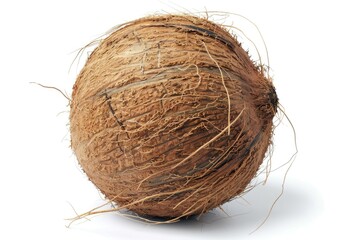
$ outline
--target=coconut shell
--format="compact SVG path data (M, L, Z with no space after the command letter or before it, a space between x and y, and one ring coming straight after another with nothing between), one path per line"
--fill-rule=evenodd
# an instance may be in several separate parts
M271 140L273 125L272 120L277 110L277 97L271 80L266 77L261 68L254 63L238 41L224 28L208 20L192 16L170 15L143 18L120 26L101 41L98 46L91 54L77 78L73 88L70 115L71 146L82 168L89 178L103 194L120 208L126 208L139 214L177 219L183 217L204 213L219 206L245 191L251 180L256 174L264 158Z

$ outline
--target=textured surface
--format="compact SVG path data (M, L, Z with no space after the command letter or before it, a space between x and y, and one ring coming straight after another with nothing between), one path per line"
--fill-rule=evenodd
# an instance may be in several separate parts
M271 82L263 74L260 67L255 66L241 46L226 30L204 19L188 16L165 15L141 19L122 26L117 29L101 42L91 55L78 77L73 89L70 118L70 124L72 147L83 169L90 179L106 196L120 207L128 208L140 214L163 217L176 218L202 213L218 206L243 192L256 173L263 160L271 140L272 128L272 119L276 111L277 97Z

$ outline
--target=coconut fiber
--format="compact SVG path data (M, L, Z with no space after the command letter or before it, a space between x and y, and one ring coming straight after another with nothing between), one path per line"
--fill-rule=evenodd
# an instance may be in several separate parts
M144 18L119 26L103 39L89 57L85 65L79 74L73 88L70 116L71 146L81 166L88 177L105 196L119 208L128 209L140 215L162 217L176 219L192 215L201 214L219 206L245 191L251 180L256 174L265 156L271 141L273 126L272 120L276 112L278 100L272 82L265 75L262 67L254 63L238 41L224 28L208 20L192 16L172 15L164 15Z

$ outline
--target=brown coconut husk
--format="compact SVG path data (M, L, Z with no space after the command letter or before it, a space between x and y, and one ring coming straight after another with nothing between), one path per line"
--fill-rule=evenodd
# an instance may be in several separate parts
M226 29L208 20L192 16L164 15L144 18L122 25L100 42L99 46L93 51L79 75L73 88L70 117L71 145L81 166L89 178L105 196L119 207L131 210L139 214L176 219L205 212L217 207L244 192L261 165L271 141L273 125L272 120L277 110L277 96L271 80L264 75L263 69L255 64L241 45Z

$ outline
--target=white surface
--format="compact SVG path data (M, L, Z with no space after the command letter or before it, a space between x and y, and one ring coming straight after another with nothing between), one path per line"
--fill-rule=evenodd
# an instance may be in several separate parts
M345 239L359 239L359 173L360 162L358 150L360 130L359 125L359 66L360 40L358 26L360 19L356 1L239 1L143 1L131 0L126 3L122 1L3 1L0 5L0 101L1 107L0 130L0 186L0 239L210 239L237 239L244 236L254 239L314 239L334 237ZM162 10L170 12L190 11L210 10L228 11L243 14L256 23L264 35L269 51L274 80L281 103L295 125L298 137L299 154L287 178L285 193L277 204L265 225L253 234L248 235L264 218L276 196L280 192L283 172L274 172L266 186L262 186L245 196L250 205L239 199L224 206L225 211L234 217L228 218L218 209L206 218L220 217L224 218L214 223L190 221L177 224L156 226L131 221L114 214L100 215L82 223L76 223L69 230L63 218L75 216L68 202L79 212L83 212L102 203L101 197L79 169L69 146L67 101L55 91L43 89L28 82L37 82L58 87L70 93L77 69L67 72L75 56L73 52L116 24ZM279 163L287 161L293 151L292 133L288 123L284 122L276 131L274 159Z

